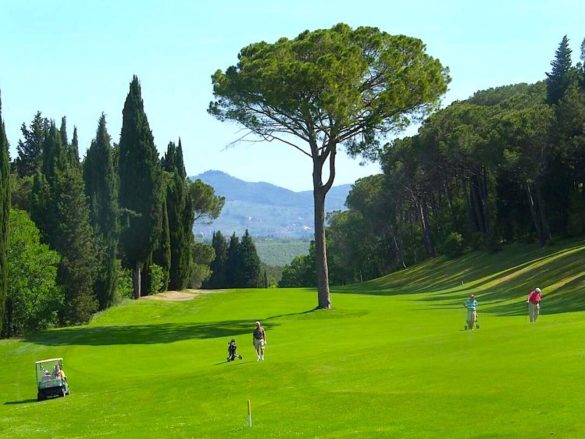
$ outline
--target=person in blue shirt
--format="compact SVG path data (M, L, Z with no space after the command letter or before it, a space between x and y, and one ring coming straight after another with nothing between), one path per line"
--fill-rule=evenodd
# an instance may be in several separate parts
M479 326L477 323L477 311L478 303L476 299L474 294L470 294L467 300L465 300L464 305L467 310L467 323L464 329L467 330L467 329L471 330L475 327L479 330Z

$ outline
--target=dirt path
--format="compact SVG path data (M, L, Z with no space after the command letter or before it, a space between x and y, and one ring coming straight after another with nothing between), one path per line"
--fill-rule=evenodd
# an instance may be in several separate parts
M185 290L183 291L170 291L159 293L154 295L144 296L140 299L149 300L177 301L187 301L192 300L200 296L204 292L200 290Z

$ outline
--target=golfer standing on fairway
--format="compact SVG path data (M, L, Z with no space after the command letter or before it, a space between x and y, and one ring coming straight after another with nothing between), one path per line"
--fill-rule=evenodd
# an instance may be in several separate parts
M259 321L256 321L256 327L253 333L253 344L255 348L257 355L257 361L264 361L264 353L266 342L266 334L264 329Z
M540 288L537 288L530 292L528 296L527 301L529 308L529 314L530 322L533 323L537 320L539 313L540 303L542 299L542 296Z
M468 329L472 330L476 324L477 316L477 308L478 304L474 294L470 294L468 299L464 303L465 308L466 306L467 312L467 323L464 329L466 330ZM479 329L479 326L476 327Z

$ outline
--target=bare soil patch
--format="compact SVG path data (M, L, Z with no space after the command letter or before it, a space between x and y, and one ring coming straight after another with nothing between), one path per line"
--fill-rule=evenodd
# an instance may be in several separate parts
M148 296L144 296L140 299L149 300L177 301L185 301L192 300L198 297L203 293L199 290L186 290L184 291L169 291L160 293L153 295Z

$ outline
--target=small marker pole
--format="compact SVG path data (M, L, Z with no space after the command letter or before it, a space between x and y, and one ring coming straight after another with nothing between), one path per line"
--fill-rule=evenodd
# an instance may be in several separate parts
M248 425L251 429L252 425L252 416L251 405L251 401L249 400L247 400L248 412Z

